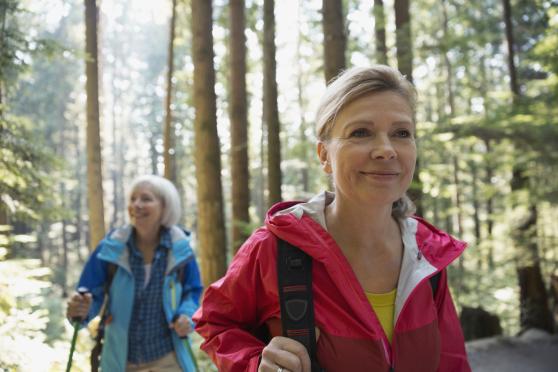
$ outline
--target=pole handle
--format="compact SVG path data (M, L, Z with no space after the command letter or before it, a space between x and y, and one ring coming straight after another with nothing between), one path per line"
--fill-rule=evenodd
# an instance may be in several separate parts
M72 317L71 320L75 328L76 327L83 321L83 318L78 316L76 317ZM89 292L89 289L86 287L80 286L82 287L78 287L77 292L82 296Z

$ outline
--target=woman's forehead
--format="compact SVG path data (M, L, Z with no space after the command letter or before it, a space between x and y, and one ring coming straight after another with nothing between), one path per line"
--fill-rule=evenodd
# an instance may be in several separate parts
M339 127L340 123L343 124L358 122L367 123L373 123L376 118L384 116L395 123L406 123L414 125L414 115L412 107L405 98L396 92L387 91L382 93L374 93L360 97L352 101L340 108L330 126L330 130Z
M157 193L156 192L153 186L146 182L143 182L136 185L135 185L130 194L132 195L142 193L147 193L155 195Z

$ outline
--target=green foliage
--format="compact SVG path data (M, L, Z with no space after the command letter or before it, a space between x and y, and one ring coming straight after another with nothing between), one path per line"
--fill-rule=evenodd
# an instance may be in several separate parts
M541 38L533 50L533 58L542 63L544 67L554 74L548 77L552 86L553 97L558 97L558 7L556 4L554 7L549 9L548 12L549 22L543 38Z
M12 371L61 371L66 363L70 344L71 328L68 322L64 320L63 304L60 291L57 287L52 287L49 280L50 276L50 270L40 266L39 261L27 259L0 262L0 293L0 347L2 351L0 355L0 369ZM86 371L88 368L79 368L79 365L86 366L87 360L79 355L75 357L76 371ZM82 350L88 340L82 336L77 350Z
M52 178L52 170L59 164L53 155L30 130L31 123L22 118L5 116L0 118L0 177L0 197L4 205L17 219L29 221L36 221L42 218L55 216L59 211L60 200L53 191L54 180Z
M0 82L4 87L9 88L16 83L20 74L27 69L33 56L36 55L44 55L51 56L60 52L61 46L52 40L35 37L30 33L23 30L24 28L23 24L28 24L30 13L22 8L19 0L0 0L0 23L2 26L0 33Z

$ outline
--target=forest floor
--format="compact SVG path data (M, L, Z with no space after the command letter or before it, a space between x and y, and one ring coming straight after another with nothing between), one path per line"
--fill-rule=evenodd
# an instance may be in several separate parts
M543 331L535 330L529 330L518 337L499 337L476 340L467 343L467 350L469 359L473 372L554 372L558 371L558 335L551 335Z

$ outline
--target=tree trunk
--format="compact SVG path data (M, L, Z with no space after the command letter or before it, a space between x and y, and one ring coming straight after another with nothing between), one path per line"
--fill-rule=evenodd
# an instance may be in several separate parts
M463 223L461 198L461 188L459 174L459 162L456 154L453 157L453 172L455 188L455 195L456 217L456 222L458 230L458 238L463 239L464 234ZM464 277L464 259L462 254L458 259L459 279L459 289L458 294L463 293L465 286L464 280L461 279Z
M416 216L424 216L423 203L422 181L420 179L420 159L417 157L415 169L411 185L407 193L412 201L413 201L416 207Z
M267 137L268 155L267 159L268 171L268 206L281 201L281 168L280 127L277 103L277 81L276 83L275 37L274 0L264 0L264 37L263 54L264 66L263 89L263 115L267 130Z
M98 9L95 0L85 0L86 36L86 81L87 103L87 165L88 199L90 237L90 250L92 251L105 234L104 212L102 178L102 168L99 111L98 66L97 35L97 27Z
M68 224L66 219L62 219L62 237L63 259L62 266L63 270L62 289L62 294L63 298L66 298L68 294L68 290L67 281L68 276L67 274L69 266L68 255L68 245L66 231Z
M175 155L175 143L174 128L172 122L172 111L171 107L172 103L172 82L174 67L174 44L175 34L176 12L176 0L172 0L172 13L170 23L170 30L168 48L166 87L165 112L164 139L164 177L176 184Z
M148 140L149 142L149 152L150 156L151 172L153 174L158 174L158 166L159 154L157 150L157 139L155 135L151 135Z
M514 200L527 200L527 203L515 202L513 215L518 216L518 223L514 227L512 236L516 250L518 282L520 289L520 325L522 330L537 328L553 333L553 320L548 303L548 298L541 272L537 238L537 206L530 196L530 182L525 163L517 162L513 165L511 184L512 193L523 194L524 198L518 197ZM514 61L514 48L513 27L510 0L503 0L504 10L504 17L508 47L508 60L510 79L510 86L513 96L513 104L518 103L521 97L518 83L516 78L517 73Z
M306 107L303 89L303 73L302 64L298 63L297 66L297 100L299 112L300 128L300 141L302 145L301 148L300 160L302 161L303 167L301 170L301 178L300 180L304 194L308 193L310 189L309 180L309 171L310 157L308 154L308 150L306 133L307 125L305 118ZM298 29L296 55L299 62L302 58L301 54L302 44L302 38L300 16L302 10L299 5L299 12L298 10L299 17L297 20Z
M73 135L73 139L75 150L76 165L74 176L77 181L77 189L75 197L72 207L76 212L75 216L76 234L75 240L76 242L76 251L79 263L83 264L85 260L84 259L81 252L82 244L82 239L85 235L83 232L82 207L82 203L84 203L83 192L84 188L83 165L83 161L79 130L78 126L74 126ZM88 242L84 238L84 242L86 246Z
M413 81L413 56L411 30L411 26L409 10L409 0L394 0L396 31L396 46L398 66L399 71L412 83ZM420 179L420 159L417 158L416 168L411 186L409 190L409 195L416 205L417 209L416 215L424 216L422 201L422 183Z
M230 101L229 109L231 126L231 172L232 194L232 249L234 254L247 237L247 226L250 222L249 215L249 200L250 202L248 159L248 134L246 75L246 50L244 0L230 0L230 85L229 89Z
M4 50L5 46L5 36L6 26L7 10L7 6L2 6L0 16L1 16L0 27L0 50ZM3 108L3 104L4 76L0 81L0 118L2 118L4 112ZM0 218L2 213L6 210L0 208ZM0 207L2 206L2 202L0 200Z
M448 26L448 18L447 13L446 0L442 0L443 29L443 58L447 76L446 80L448 96L449 111L450 117L454 118L455 112L455 102L453 88L453 77L452 66L448 54L449 49L447 44L450 40Z
M374 4L373 11L375 22L375 30L376 54L376 59L378 63L383 64L387 64L387 56L386 35L385 30L386 20L385 16L383 0L374 0Z
M490 270L494 268L493 240L494 214L494 199L492 190L490 190L490 193L487 198L486 203L486 215L487 213L486 224L487 228L486 231L487 235L487 239L490 243L487 254L488 266ZM493 170L493 163L492 158L493 156L491 146L491 142L488 138L484 140L486 150L485 173L486 174L485 183L487 185L492 186Z
M221 179L220 145L217 131L215 81L215 72L213 62L212 11L212 2L205 0L191 0L192 16L192 46L194 69L194 90L193 94L195 111L194 127L195 131L195 157L197 188L198 216L197 231L198 247L202 277L204 285L208 285L223 276L226 270L226 238L223 211L223 201Z
M494 220L494 209L493 205L494 199L494 193L492 187L493 172L494 164L492 150L492 144L490 138L483 138L483 142L485 146L484 168L485 172L484 184L490 188L486 201L486 241L489 242L486 253L487 257L488 267L491 271L494 267L494 254L493 232ZM488 92L489 86L487 74L486 60L482 56L479 62L480 70L480 80L481 86L480 88L483 99L484 115L488 122L488 114L491 110L489 103Z
M480 213L480 209L478 181L478 170L477 165L474 160L470 162L470 171L472 178L471 182L472 184L472 194L473 216L474 227L475 243L476 247L480 247L481 241L481 230ZM477 266L479 270L482 269L483 262L483 258L482 254L477 256ZM471 147L471 154L475 150Z
M505 28L508 51L508 63L510 79L510 88L513 95L514 104L520 96L519 86L517 80L517 73L514 60L515 58L514 46L515 46L513 31L512 14L511 9L510 0L502 0L503 3Z
M516 202L514 215L521 216L513 230L512 236L516 249L516 256L518 280L520 291L520 326L523 331L530 328L538 328L553 333L553 321L548 302L548 296L541 273L537 239L537 206L531 201L527 207ZM513 193L529 193L528 184L529 180L524 169L516 164L513 171L511 185Z
M401 73L405 75L410 82L413 82L413 58L411 26L409 7L409 0L394 0L396 32L396 46L398 66Z
M113 99L111 110L112 132L112 161L111 167L112 189L113 198L112 203L112 216L109 223L110 229L114 229L118 225L119 221L120 206L119 187L122 182L120 175L118 164L119 164L118 157L119 149L118 151L119 143L122 147L122 142L118 139L117 122L119 122L117 115L117 109L120 98L120 91L118 88L116 83L118 79L116 72L118 69L116 65L116 59L115 57L112 67L112 75L111 84Z
M323 0L322 5L322 9L323 15L322 20L324 39L324 69L326 84L328 83L343 70L345 69L346 65L345 59L346 41L342 0Z

